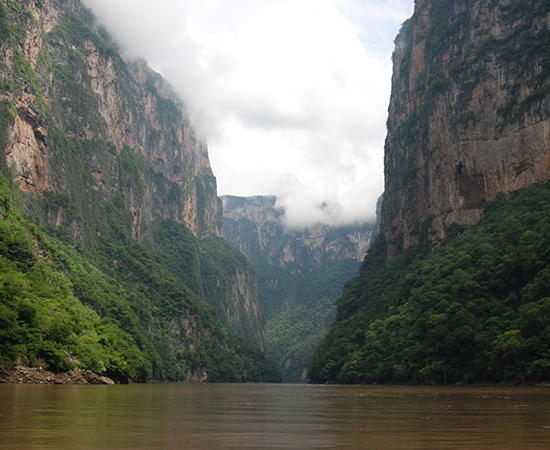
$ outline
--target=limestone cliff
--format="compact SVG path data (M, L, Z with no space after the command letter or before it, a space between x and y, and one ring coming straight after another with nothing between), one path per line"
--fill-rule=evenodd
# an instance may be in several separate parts
M239 197L223 196L224 212L224 237L245 254L253 264L264 263L280 267L295 267L294 271L306 271L310 268L317 268L326 263L345 259L362 261L370 244L374 229L372 225L341 227L336 228L321 224L316 224L301 230L286 229L283 220L284 211L276 207L276 196Z
M451 224L473 226L483 214L483 206L500 192L512 191L550 177L550 54L548 47L550 36L550 5L546 2L526 0L519 1L501 0L416 0L414 16L404 24L396 42L385 154L385 192L382 212L381 231L389 243L389 258L398 250L416 244L424 236L433 243L441 242Z
M222 206L216 195L216 183L209 163L206 144L195 135L184 105L165 81L142 61L126 62L97 34L93 16L76 0L61 2L54 0L14 2L7 0L3 3L10 14L21 16L27 25L15 38L2 40L0 75L4 81L0 95L0 99L9 105L14 120L7 131L8 137L5 147L6 161L24 191L42 193L46 190L57 192L73 189L64 164L55 158L59 145L51 136L51 129L62 129L67 137L82 140L103 140L113 143L119 155L127 146L143 157L153 172L163 175L170 182L173 196L168 200L157 192L159 187L147 186L140 199L128 194L124 203L134 214L133 235L141 239L145 223L150 223L155 215L184 223L197 235L222 235ZM106 180L110 162L95 161L88 174L96 188L114 192L119 188ZM10 26L4 18L6 35Z
M201 278L200 289L201 295L209 303L216 308L224 324L231 330L255 344L265 351L267 346L267 327L264 313L259 301L257 279L256 272L244 255L221 238L211 238L204 241L200 248L200 266Z
M222 239L223 229L222 201L217 197L216 181L209 163L206 143L195 134L185 106L165 80L142 61L127 61L118 52L115 45L79 0L0 0L0 146L4 152L0 160L0 173L19 184L21 191L13 190L21 209L29 219L55 238L61 237L87 255L111 276L129 285L120 290L128 295L128 308L123 315L121 305L96 306L102 295L80 296L81 301L104 315L114 314L123 328L133 335L154 362L157 378L180 377L185 371L190 379L212 379L212 367L205 367L205 355L239 345L231 332L264 349L266 341L265 321L258 300L255 272L245 258ZM170 363L186 361L194 367L182 366L171 372L162 369L161 358ZM224 368L239 363L238 357ZM136 288L140 295L129 294Z

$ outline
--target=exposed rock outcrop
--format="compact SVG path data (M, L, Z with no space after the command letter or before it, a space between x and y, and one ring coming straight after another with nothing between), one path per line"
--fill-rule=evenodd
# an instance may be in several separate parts
M225 313L233 329L241 329L248 328L251 341L257 343L264 352L267 347L267 327L261 307L259 302L256 278L251 271L237 268L233 281L232 291L230 296L233 302L233 307L226 308Z
M389 242L389 258L400 248L406 248L419 242L423 235L436 244L444 238L448 227L454 224L469 226L475 225L482 215L484 205L501 192L512 191L550 177L550 73L546 48L550 33L550 8L547 3L534 1L485 0L469 1L417 0L413 17L404 24L396 43L385 155L385 189L381 230Z
M35 192L42 193L47 189L52 189L48 160L47 143L47 126L43 117L29 103L29 96L24 93L17 101L16 106L17 112L11 132L10 141L5 150L6 160L7 165L12 168L20 185L21 189L27 192Z
M12 369L8 369L0 366L0 383L27 384L96 384L111 385L115 384L113 380L107 377L96 374L89 371L76 368L70 371L57 374L53 373L41 368L30 368L22 366L17 366Z
M233 245L243 252L253 264L261 263L281 267L294 267L299 271L306 271L310 268L320 267L328 262L349 259L360 261L364 258L374 232L374 226L369 224L336 228L321 224L316 224L300 230L286 229L283 220L284 211L276 207L276 196L239 197L223 196L224 212L224 237Z

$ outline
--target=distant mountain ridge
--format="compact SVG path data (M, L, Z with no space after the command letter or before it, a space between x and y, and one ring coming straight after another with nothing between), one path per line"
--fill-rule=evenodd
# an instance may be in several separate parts
M318 223L299 229L286 228L283 221L284 211L276 206L277 196L238 197L226 195L221 197L224 209L224 237L243 252L252 263L265 262L275 266L284 267L296 265L303 270L309 266L321 266L327 262L345 259L353 259L359 262L364 258L375 230L371 224L334 227Z

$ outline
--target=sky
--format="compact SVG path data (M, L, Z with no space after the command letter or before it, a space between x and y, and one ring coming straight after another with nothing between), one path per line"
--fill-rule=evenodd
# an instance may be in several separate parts
M208 144L210 161L217 180L218 195L278 195L278 206L285 209L286 224L293 229L321 222L334 226L374 221L377 200L383 190L383 150L391 83L393 42L403 21L413 14L414 0L83 0L122 48L124 56L143 58L169 81L188 106L192 123Z

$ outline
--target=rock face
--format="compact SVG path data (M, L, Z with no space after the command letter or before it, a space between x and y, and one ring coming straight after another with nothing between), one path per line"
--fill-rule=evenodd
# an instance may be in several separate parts
M204 246L201 250L201 263L203 298L216 308L223 322L228 328L256 345L265 351L267 346L267 327L262 307L260 306L256 273L249 261L237 250L232 247L225 241L219 239L216 246ZM225 248L218 244L225 243Z
M370 225L334 228L319 224L300 230L285 229L283 222L284 211L276 207L277 198L273 196L238 197L230 196L223 196L224 214L224 238L244 253L253 264L268 264L297 271L306 271L310 268L319 267L329 262L348 259L360 262L364 258L374 232L374 227Z
M546 2L497 0L460 1L456 0L416 0L414 16L404 24L396 42L385 156L385 190L381 224L381 232L389 244L388 256L417 243L424 237L436 244L444 238L448 227L454 224L472 226L482 217L484 205L495 198L498 193L512 191L550 178L550 58L547 45L550 34L550 7Z
M235 306L226 308L224 312L232 329L241 331L245 329L249 330L246 335L250 341L258 344L261 349L265 351L267 347L267 327L262 309L259 302L256 276L253 272L247 268L246 270L240 269L236 270L234 278L230 298Z
M276 196L238 197L224 196L224 236L231 244L244 253L257 270L259 299L267 320L267 351L281 367L286 382L302 382L307 380L307 371L304 367L317 344L328 330L335 314L335 301L341 294L345 282L358 273L359 263L365 256L375 229L375 225L368 225L333 228L319 224L303 230L289 230L284 227L284 211L276 207Z
M8 2L4 8L16 9L15 13L28 15L27 29L18 49L13 50L10 39L3 40L1 46L2 78L7 79L14 68L23 87L4 82L0 99L8 103L15 118L9 129L5 149L6 161L24 191L40 193L46 191L65 192L72 187L65 169L55 157L57 143L49 135L51 129L63 129L67 137L85 140L99 139L112 142L119 154L127 146L143 157L154 172L161 174L173 184L173 195L169 202L148 185L140 202L130 196L126 196L126 205L135 215L133 234L138 238L142 237L144 227L157 215L184 223L198 236L222 235L222 205L216 195L216 184L209 162L206 144L195 135L184 105L164 80L143 62L126 62L95 33L84 25L94 25L94 19L78 0L71 0L62 3L52 0L38 2L28 0L15 4ZM99 188L116 191L117 186L108 186L104 176L109 170L97 161L97 167L87 175L96 179ZM82 16L88 23L83 25Z

